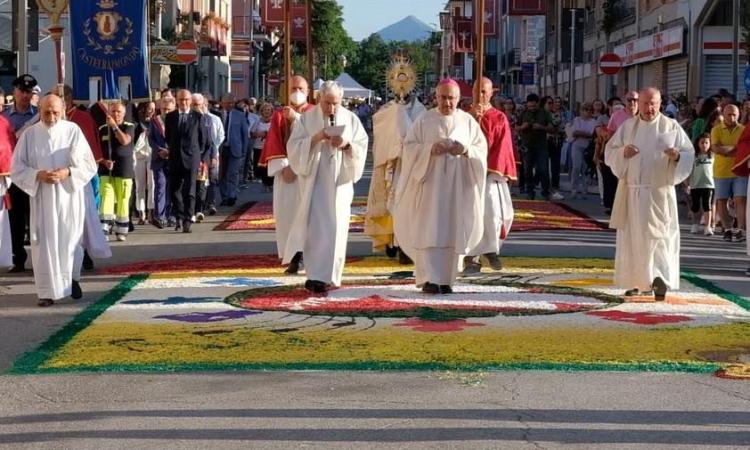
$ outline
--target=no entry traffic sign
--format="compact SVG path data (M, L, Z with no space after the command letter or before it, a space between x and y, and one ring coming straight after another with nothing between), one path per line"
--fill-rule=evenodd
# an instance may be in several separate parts
M622 66L622 60L617 54L613 53L609 53L601 56L599 66L601 71L605 74L609 75L613 75L617 74L620 70Z
M177 44L176 49L176 59L185 64L190 64L196 61L198 53L198 48L195 42L190 40L183 40Z

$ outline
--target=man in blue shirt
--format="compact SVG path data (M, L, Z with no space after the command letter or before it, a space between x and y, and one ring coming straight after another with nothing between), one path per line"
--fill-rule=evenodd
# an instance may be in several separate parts
M11 208L9 212L13 258L13 266L10 273L24 272L27 253L24 247L25 236L29 221L29 196L16 186L12 184L8 190L11 200ZM13 103L1 113L10 121L18 139L25 125L35 123L37 114L37 108L31 105L34 89L38 84L36 79L32 75L24 74L15 79L12 84L14 88L13 97Z

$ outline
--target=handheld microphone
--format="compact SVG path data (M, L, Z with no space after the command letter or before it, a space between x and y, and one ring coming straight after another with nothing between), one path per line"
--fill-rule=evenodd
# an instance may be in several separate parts
M329 117L329 125L331 126L335 126L335 118L334 114L330 114Z

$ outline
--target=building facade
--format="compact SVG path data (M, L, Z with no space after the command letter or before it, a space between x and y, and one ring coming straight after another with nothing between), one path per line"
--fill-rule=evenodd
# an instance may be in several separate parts
M597 98L605 99L631 90L653 85L672 97L686 96L690 98L714 94L721 88L734 92L739 96L745 96L743 79L747 58L745 50L734 43L732 36L734 16L732 12L733 0L549 0L548 5L548 18L545 36L545 51L539 60L539 90L545 94L555 94L566 96L571 92L570 77L573 72L573 96L576 103ZM577 8L577 14L583 14L583 51L580 61L572 65L561 57L563 18L569 8ZM606 53L616 53L623 62L623 67L617 75L604 75L599 68L599 58ZM738 56L738 86L733 85L733 59Z

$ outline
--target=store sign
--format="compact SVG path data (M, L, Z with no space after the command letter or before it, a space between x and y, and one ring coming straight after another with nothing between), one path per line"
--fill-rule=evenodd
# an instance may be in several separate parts
M680 27L669 29L638 39L629 41L621 45L615 47L614 51L623 61L623 66L628 66L647 62L668 57L682 55L684 47L684 29Z
M177 50L176 45L153 45L149 50L152 64L179 65L185 64L179 60L177 56Z

